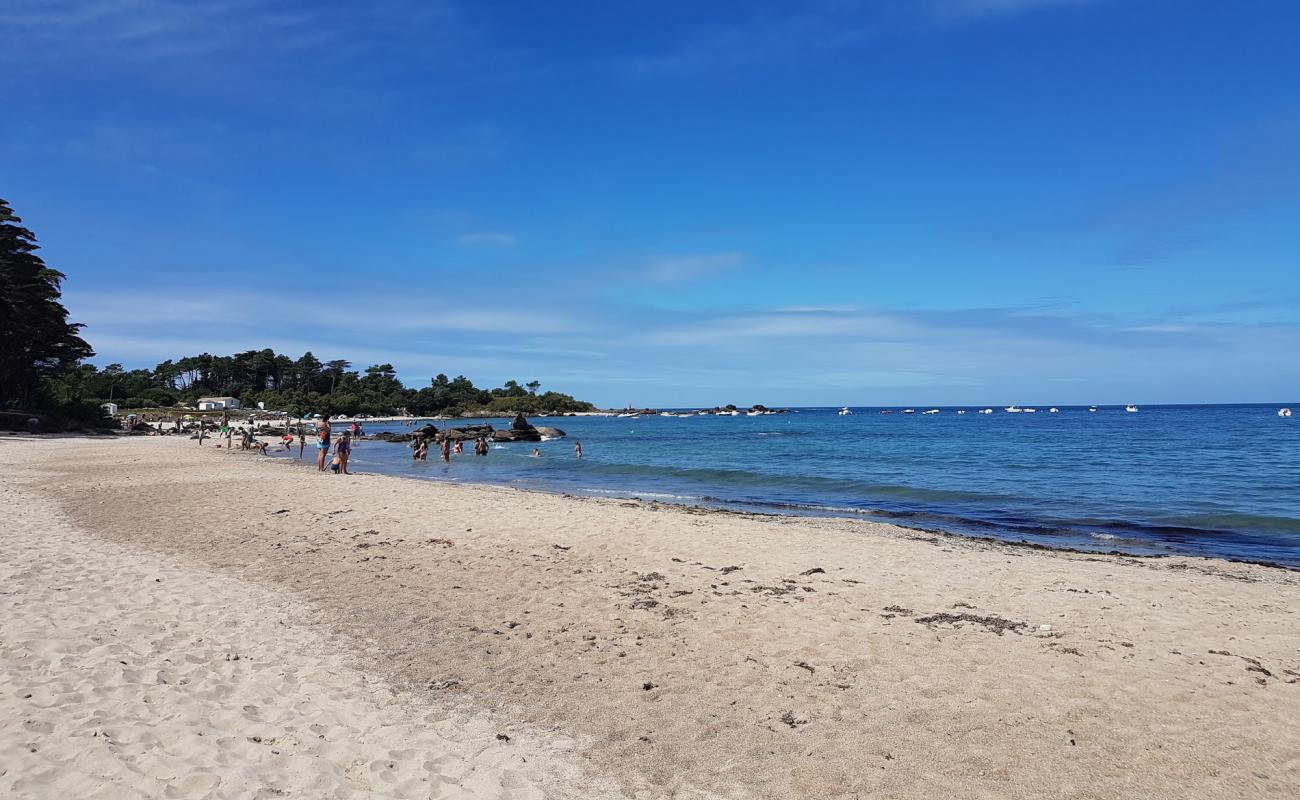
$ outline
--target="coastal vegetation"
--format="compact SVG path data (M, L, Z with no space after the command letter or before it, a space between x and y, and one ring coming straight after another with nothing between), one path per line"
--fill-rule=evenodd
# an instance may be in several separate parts
M192 407L201 396L236 397L243 408L256 408L259 401L269 410L286 411L295 415L310 413L380 415L406 413L418 416L492 414L554 414L595 410L593 405L555 391L539 393L540 381L522 385L512 379L495 389L479 389L465 376L436 375L427 386L416 388L404 386L391 364L376 364L357 372L347 360L322 361L309 351L296 360L267 348L222 356L205 354L164 361L152 369L124 370L120 364L111 364L102 369L82 362L50 381L59 396L68 400L91 398L101 402L114 402L122 408Z
M310 351L295 359L266 348L219 357L206 353L162 362L151 369L126 369L115 363L101 369L86 361L95 351L80 335L81 325L71 322L61 300L62 273L48 267L37 254L36 238L0 198L0 412L40 412L70 421L93 422L102 419L101 403L111 402L122 408L192 407L202 395L237 397L244 408L264 407L290 413L455 415L554 414L595 410L593 405L556 391L539 392L541 385L536 379L522 385L513 379L494 389L480 389L464 376L437 375L425 387L406 387L398 378L392 364L375 364L357 372L347 360L322 361Z
M34 234L23 226L6 201L0 198L0 411L27 410L48 410L76 419L92 420L100 414L99 408L76 402L55 403L45 390L47 381L93 355L94 351L79 334L81 326L68 320L68 312L61 302L62 273L48 267L37 253L38 248Z

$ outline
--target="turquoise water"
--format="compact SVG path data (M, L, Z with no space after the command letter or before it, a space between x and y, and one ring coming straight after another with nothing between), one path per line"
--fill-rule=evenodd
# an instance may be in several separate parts
M1149 406L1129 414L1121 407L1061 407L1059 412L966 414L945 407L939 414L882 414L874 408L854 408L852 416L838 416L835 409L798 409L798 413L752 417L579 417L533 420L567 430L568 439L532 444L496 445L488 457L454 456L451 464L412 462L407 446L366 440L353 451L356 470L420 477L773 512L823 514L872 518L922 528L1074 548L1137 553L1207 555L1300 566L1300 416L1278 418L1275 406ZM366 431L409 430L402 425L368 425ZM584 459L573 458L573 440L582 440ZM542 458L529 457L534 445L542 449Z

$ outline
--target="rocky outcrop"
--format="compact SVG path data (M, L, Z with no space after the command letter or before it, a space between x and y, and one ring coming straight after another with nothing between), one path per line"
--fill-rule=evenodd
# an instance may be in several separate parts
M454 441L460 441L475 440L481 437L486 437L490 438L495 434L495 429L490 425L473 425L446 429L439 438Z
M498 430L493 433L492 440L496 442L540 442L542 439L542 434L535 428L530 428L522 430L515 429L503 430Z
M538 442L545 438L562 438L567 435L563 430L544 426L538 427L528 422L522 414L518 414L512 423L509 430L497 430L492 432L491 437L494 442Z

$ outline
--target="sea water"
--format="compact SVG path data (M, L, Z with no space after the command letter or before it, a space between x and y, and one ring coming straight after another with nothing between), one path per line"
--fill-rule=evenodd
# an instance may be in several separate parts
M409 446L373 441L359 442L352 453L355 470L431 479L497 484L581 494L627 497L764 512L838 515L894 522L911 527L1081 549L1135 553L1210 555L1300 567L1300 417L1278 417L1278 405L1144 406L1134 414L1121 407L1060 407L1059 413L1008 413L997 407L991 415L942 407L939 414L902 414L902 409L856 408L843 417L835 409L801 408L785 415L736 416L551 417L531 421L567 431L565 440L494 445L488 457L473 456L472 443L447 466L433 448L427 462L412 462ZM411 430L403 424L365 424L366 432ZM582 441L584 458L574 458L574 440ZM507 428L510 420L498 419L491 424ZM436 421L438 427L471 423Z

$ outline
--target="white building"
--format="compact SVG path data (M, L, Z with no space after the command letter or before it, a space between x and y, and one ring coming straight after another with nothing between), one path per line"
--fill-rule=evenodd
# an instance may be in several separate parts
M117 414L119 409L118 403L107 402L100 405L106 416L113 416Z
M237 398L231 397L203 397L198 399L197 404L197 409L202 411L211 410L234 409L240 408L240 402Z

